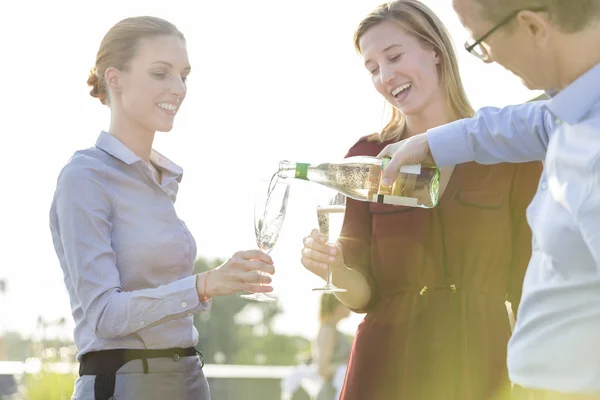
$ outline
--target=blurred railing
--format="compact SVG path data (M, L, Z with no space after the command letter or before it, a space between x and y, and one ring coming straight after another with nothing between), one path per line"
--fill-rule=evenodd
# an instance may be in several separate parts
M220 400L234 399L257 400L279 400L281 396L281 381L295 370L296 366L271 366L237 365L206 364L203 370L209 382L212 396ZM36 358L25 362L0 361L0 375L11 375L18 378L26 374L36 374L42 371L54 373L76 375L78 371L78 364L62 362L42 362ZM295 398L307 398L309 397L293 397Z
M206 378L228 378L233 377L258 379L262 378L275 379L281 379L288 375L295 367L293 366L268 366L246 365L207 364L203 367ZM42 364L38 359L34 359L26 362L10 361L0 361L0 375L20 375L24 373L29 373L33 374L38 373L42 370ZM43 364L44 371L58 373L69 373L78 374L78 363L54 362L47 362Z

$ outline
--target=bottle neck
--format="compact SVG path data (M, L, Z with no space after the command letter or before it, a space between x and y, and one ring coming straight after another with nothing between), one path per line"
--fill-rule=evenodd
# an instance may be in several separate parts
M308 170L310 164L304 163L296 163L284 160L280 162L278 170L277 175L282 178L294 178L298 179L307 180Z

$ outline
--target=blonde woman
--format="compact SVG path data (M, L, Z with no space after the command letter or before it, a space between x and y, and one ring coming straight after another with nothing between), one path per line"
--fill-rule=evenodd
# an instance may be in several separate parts
M531 252L531 234L525 218L526 208L534 195L542 164L536 163L484 165L470 163L441 169L441 201L434 210L358 202L348 198L344 224L339 246L328 246L316 229L304 241L302 263L310 271L324 278L328 262L332 267L334 284L348 291L335 294L348 308L367 314L356 332L341 400L437 399L452 400L486 400L510 391L506 367L506 347L511 331L505 303L507 297L515 311L519 303L523 278ZM355 34L355 46L376 89L392 107L391 119L381 132L360 139L349 151L347 156L367 155L376 156L389 144L446 123L474 115L462 85L451 40L443 24L429 8L417 0L397 0L378 7L361 22Z

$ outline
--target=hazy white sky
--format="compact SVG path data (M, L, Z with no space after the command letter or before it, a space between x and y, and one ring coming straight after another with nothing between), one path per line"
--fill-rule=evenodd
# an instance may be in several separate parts
M0 101L2 192L0 199L1 254L0 277L9 280L7 296L0 298L0 329L16 329L28 335L33 332L39 314L49 319L67 317L71 324L69 303L48 228L48 214L57 175L75 150L93 145L101 129L108 129L109 111L89 95L86 79L105 31L122 18L138 15L154 15L173 21L186 36L193 70L189 80L188 95L171 132L158 134L154 146L185 169L176 209L197 239L199 255L225 258L237 250L254 248L252 182L270 176L281 159L304 161L341 158L358 138L381 128L383 103L372 87L369 76L353 49L352 36L357 23L382 0L255 0L203 1L105 0L100 2L23 0L0 2L0 25L2 94ZM317 328L317 296L310 288L323 284L303 269L299 261L302 238L316 225L316 213L309 199L310 183L294 182L284 229L272 253L278 268L274 284L284 312L276 326L279 331L313 337ZM451 0L425 0L447 25L453 35L467 92L476 109L487 104L498 106L525 101L538 94L525 89L517 78L497 65L485 65L464 51L463 42L468 38L451 8ZM354 315L341 328L351 333L362 316Z

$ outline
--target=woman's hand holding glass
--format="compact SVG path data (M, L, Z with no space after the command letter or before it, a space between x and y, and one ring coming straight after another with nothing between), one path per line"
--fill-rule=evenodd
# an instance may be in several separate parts
M343 257L342 250L339 244L327 244L327 235L322 234L318 229L313 229L309 236L303 238L303 245L301 263L309 271L327 281L328 271L329 267L334 275L336 270L343 266Z
M220 266L210 271L210 273L199 274L196 283L197 290L200 297L205 297L225 296L243 292L260 293L267 293L273 291L273 287L268 285L271 283L271 276L260 274L262 272L272 275L275 271L272 258L267 254L260 250L250 250L236 252L232 257Z

